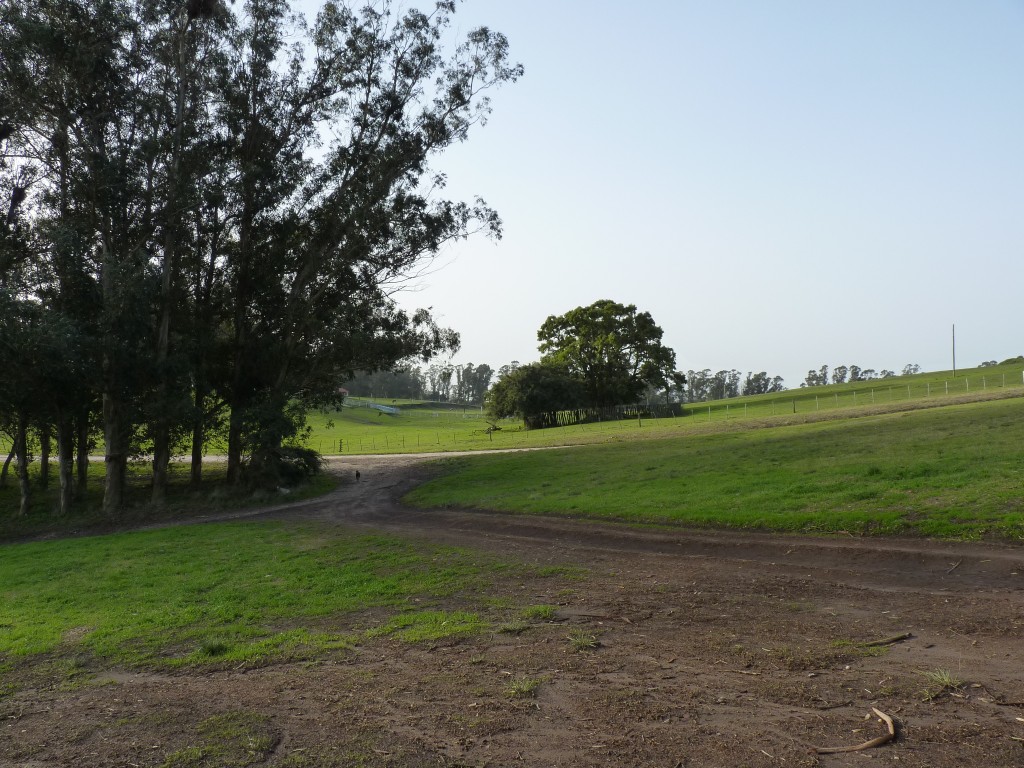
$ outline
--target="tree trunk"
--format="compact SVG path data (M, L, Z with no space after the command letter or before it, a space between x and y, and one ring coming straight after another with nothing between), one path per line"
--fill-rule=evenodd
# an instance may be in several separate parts
M76 435L75 444L77 452L76 461L77 477L75 487L75 497L80 500L85 498L88 482L89 458L89 418L87 412L77 418L75 424Z
M58 513L62 516L68 515L72 509L74 494L73 480L74 472L74 427L72 419L62 416L57 421L57 441L59 484L59 490Z
M241 441L242 437L241 408L232 406L229 421L227 468L227 484L232 485L237 485L241 483L241 466L242 450Z
M195 491L200 488L202 477L202 469L203 451L205 439L205 420L204 416L205 396L200 387L196 387L194 398L195 419L193 425L192 446L190 476L190 488Z
M48 489L50 470L50 459L52 440L52 430L51 426L47 424L40 427L39 431L40 447L40 468L39 487L44 490Z
M15 455L15 449L12 443L12 446L0 472L0 488L6 488L9 467Z
M102 508L105 515L112 518L118 515L123 505L127 466L126 446L124 445L123 426L123 417L120 404L113 395L106 392L103 396L103 407L105 447L105 484Z
M173 145L167 183L169 192L164 215L164 229L163 266L161 280L161 304L156 355L156 364L159 377L159 412L154 429L154 449L152 491L152 504L161 505L165 502L170 456L170 421L168 410L171 387L167 367L170 345L169 335L173 300L172 292L176 252L178 244L178 191L180 179L185 103L186 38L191 18L183 6L179 21L180 25L176 66L177 88L175 104Z
M168 477L168 470L170 457L169 434L169 427L165 420L161 417L157 424L154 439L154 446L153 469L151 503L155 506L161 506L165 502Z
M29 468L27 435L28 431L28 420L24 417L19 417L16 429L14 446L17 462L17 473L19 481L20 497L19 515L24 516L28 515L31 499L31 487L29 479Z
M119 351L119 340L115 324L111 323L104 331L102 360L103 372L102 412L105 448L105 481L102 511L109 518L117 517L123 506L127 464L124 405L121 400L122 378L127 373ZM104 239L101 245L103 260L101 279L103 302L108 309L114 309L118 304L115 270L116 258Z

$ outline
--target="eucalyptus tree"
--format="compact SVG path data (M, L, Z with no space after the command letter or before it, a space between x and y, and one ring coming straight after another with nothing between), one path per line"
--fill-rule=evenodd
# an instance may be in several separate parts
M457 345L457 335L436 326L428 312L405 313L393 301L393 287L431 258L444 243L481 230L500 236L499 217L481 201L471 204L441 199L445 178L430 172L430 159L448 147L466 139L472 126L485 120L490 108L486 91L517 78L522 68L509 63L506 38L488 29L476 29L448 56L443 43L456 3L442 1L426 14L388 1L357 10L327 2L305 39L309 47L284 45L289 34L302 34L304 26L289 17L283 0L250 0L230 39L233 66L225 86L223 124L237 178L228 201L236 224L226 269L233 314L232 377L226 389L229 405L228 476L239 480L243 452L251 454L253 465L272 478L274 458L296 427L294 407L334 398L338 383L357 370L375 370L412 356L426 358Z
M379 370L416 355L424 359L457 346L457 334L437 326L427 311L404 312L392 293L449 242L481 230L500 237L500 220L484 203L451 202L443 197L444 177L430 170L434 156L466 137L489 114L488 90L519 77L503 36L486 29L473 30L453 51L445 48L455 3L442 0L426 14L386 1L358 10L328 1L312 26L291 15L285 0L253 0L237 5L215 0L27 0L0 8L0 137L6 161L12 142L33 174L32 186L17 181L11 164L0 166L0 189L8 193L0 281L18 273L31 279L10 298L47 340L51 329L72 328L66 366L52 380L71 384L49 390L63 472L76 445L82 489L91 415L101 408L106 472L103 509L112 516L122 507L128 458L153 451L153 498L162 500L171 453L191 440L195 483L210 430L226 419L230 478L238 481L246 454L259 475L273 481L283 442L297 433L304 409L338 398L338 385L356 370ZM10 234L20 215L37 248L25 249Z

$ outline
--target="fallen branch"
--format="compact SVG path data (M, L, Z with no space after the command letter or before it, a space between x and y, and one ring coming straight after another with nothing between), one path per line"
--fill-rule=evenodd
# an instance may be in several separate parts
M874 641L865 642L858 644L862 647L877 647L891 645L909 639L913 637L912 633L908 632L894 636Z
M963 559L959 559L946 573L947 575L952 573L955 569L961 565L963 561Z
M876 708L872 708L873 712L884 721L888 729L888 733L855 746L843 747L815 747L814 750L817 754L829 754L853 752L860 751L883 745L893 740L896 735L896 730L894 722L891 717Z

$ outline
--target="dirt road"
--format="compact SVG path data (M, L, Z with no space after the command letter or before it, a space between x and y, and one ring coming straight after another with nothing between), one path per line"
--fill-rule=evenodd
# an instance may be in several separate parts
M418 458L361 457L334 461L345 482L331 496L262 512L258 515L392 533L483 550L535 564L583 567L573 578L538 575L497 587L496 612L532 605L556 605L554 616L463 640L414 647L388 638L369 640L354 653L322 663L165 675L100 670L93 684L73 690L38 688L0 701L0 766L114 765L445 766L850 766L868 763L944 767L1024 765L1024 590L1024 548L1002 545L783 536L623 528L591 522L452 510L426 511L404 508L396 500L431 471ZM816 754L814 747L855 746L887 732L871 708L891 714L899 731L893 742L856 753ZM579 650L592 637L598 647Z

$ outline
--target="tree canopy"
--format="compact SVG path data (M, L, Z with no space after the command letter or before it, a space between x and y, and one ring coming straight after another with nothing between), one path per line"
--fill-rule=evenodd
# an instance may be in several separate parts
M600 300L588 306L578 307L560 316L549 316L538 331L539 349L544 354L543 361L562 365L571 374L583 382L587 404L601 407L636 402L647 387L667 388L676 364L674 351L662 344L663 332L648 312L638 312L636 305L624 305L608 300Z
M275 483L284 446L299 433L305 409L335 401L339 385L357 371L380 370L410 357L427 358L457 348L458 335L437 325L428 311L404 312L392 298L397 287L427 264L445 243L479 232L498 238L501 220L482 200L463 202L444 199L445 178L431 169L432 160L487 120L492 89L519 78L521 67L510 62L505 36L487 28L469 30L461 44L447 48L456 3L439 0L425 13L388 0L357 8L329 0L311 24L293 15L286 0L25 0L3 5L0 15L0 297L17 318L2 329L13 334L0 351L3 420L22 432L55 427L60 448L87 457L92 429L103 427L106 472L104 507L112 516L120 509L129 458L153 455L153 500L161 501L170 457L191 444L195 482L210 438L226 439L230 480ZM16 360L67 326L70 354L57 356L50 387L39 390L42 354Z
M517 362L499 369L499 378L487 394L486 403L489 413L496 418L511 416L523 417L556 411L584 408L602 408L639 402L650 389L665 390L682 387L686 377L674 370L676 354L661 343L663 332L648 312L639 312L634 305L624 305L608 300L601 300L589 306L575 308L562 316L549 316L537 333L543 358L537 363L521 365Z

